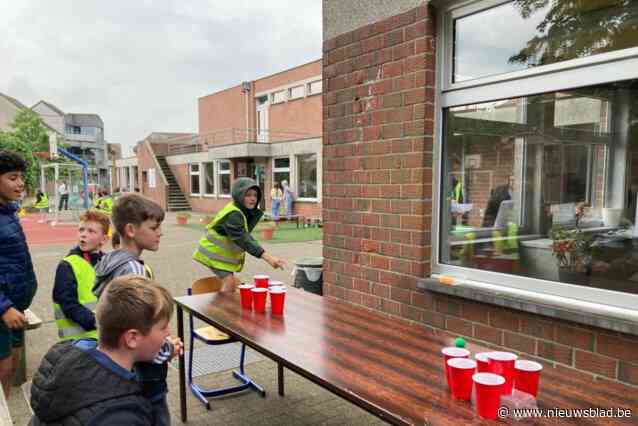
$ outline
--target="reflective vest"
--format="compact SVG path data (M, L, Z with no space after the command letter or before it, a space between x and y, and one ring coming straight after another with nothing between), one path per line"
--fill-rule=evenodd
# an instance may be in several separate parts
M112 197L109 196L98 199L96 205L96 209L100 212L110 216L112 212L113 201Z
M512 253L517 252L519 246L518 243L518 225L512 222L509 222L507 228L507 238L503 239L502 233L496 229L492 234L494 241L493 243L496 254Z
M193 255L193 259L206 266L232 272L240 272L243 268L245 257L245 251L238 246L228 236L224 236L219 233L213 228L230 213L236 211L242 214L245 232L248 232L248 226L246 217L240 209L230 202L220 211L217 214L213 220L207 227L207 234L199 241L199 245Z
M34 206L35 208L40 209L47 209L49 208L49 204L48 197L46 194L43 194L39 202L37 202Z
M453 190L453 195L454 199L457 203L461 203L462 201L462 186L461 182L457 182Z
M97 302L97 298L92 291L93 284L95 280L95 272L93 266L83 258L77 255L71 255L62 259L71 265L77 284L77 294L79 303L94 313ZM54 303L54 316L58 330L58 334L61 340L85 338L97 338L97 330L86 331L81 326L65 316L59 304Z

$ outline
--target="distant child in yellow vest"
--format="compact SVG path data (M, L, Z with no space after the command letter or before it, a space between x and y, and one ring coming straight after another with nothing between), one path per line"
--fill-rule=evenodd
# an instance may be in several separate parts
M97 298L92 291L95 278L94 268L103 256L102 247L108 240L107 234L110 227L110 219L102 213L93 210L89 210L80 216L78 243L59 264L56 272L53 292L54 314L60 340L75 339L88 337L97 338L94 310L97 302Z
M261 258L275 269L282 269L285 265L284 261L267 253L251 236L251 232L263 216L263 212L258 207L262 196L260 188L253 179L242 177L235 181L232 188L233 201L229 202L223 209L219 211L207 228L207 233L201 240L192 258L198 262L209 268L215 275L222 279L223 283L222 291L231 292L235 290L237 283L233 273L242 271L244 265L246 252L257 258Z

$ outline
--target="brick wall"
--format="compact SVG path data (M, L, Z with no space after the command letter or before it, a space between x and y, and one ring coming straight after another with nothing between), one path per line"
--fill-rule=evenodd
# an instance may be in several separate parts
M142 143L137 146L138 183L141 194L151 199L160 205L163 209L167 210L166 188L160 174L162 172L153 160L153 154L147 149L146 144ZM147 172L151 168L155 169L156 182L155 188L150 188L148 185L148 181L143 181L143 172Z
M495 348L506 348L542 362L549 367L570 369L571 374L594 376L599 380L610 380L638 386L638 337L621 334L453 297L417 290L417 280L430 273L432 201L432 159L434 99L434 13L426 4L417 8L324 41L323 144L324 291L327 296L342 299L380 312L441 330L451 337L462 335L471 341Z

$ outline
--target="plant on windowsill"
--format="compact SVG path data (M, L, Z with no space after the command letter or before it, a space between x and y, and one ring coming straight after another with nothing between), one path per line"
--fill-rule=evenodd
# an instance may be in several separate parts
M177 224L180 225L186 225L191 215L189 212L178 212L176 216Z
M580 227L580 221L584 214L585 204L581 203L576 205L575 219L576 218L575 228L567 229L560 225L553 226L548 235L552 241L552 255L556 257L560 281L570 283L588 285L592 271L592 265L593 253L596 246L595 235L584 233Z

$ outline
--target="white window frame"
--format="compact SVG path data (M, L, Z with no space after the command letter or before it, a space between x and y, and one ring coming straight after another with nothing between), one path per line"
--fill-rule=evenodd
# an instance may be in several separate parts
M229 194L223 194L221 191L222 188L221 183L221 175L230 175L230 169L231 167L230 160L217 160L216 165L215 163L215 168L217 172L216 189L218 199L219 198L231 198L232 194L232 178L231 181L231 186ZM222 163L225 164L227 163L229 166L228 170L222 170L221 165Z
M272 159L271 186L274 186L275 178L275 173L280 173L287 172L289 177L288 182L292 189L293 182L291 182L293 179L292 169L293 159L289 156L279 156L277 157L273 157ZM276 168L276 159L289 159L289 167L282 167Z
M202 191L203 197L211 198L215 196L217 192L216 166L215 161L207 161L201 163L200 170L201 177L200 182L200 187ZM206 164L212 164L213 168L213 184L214 188L212 193L206 193Z
M189 176L189 192L191 197L201 197L202 193L201 178L201 163L190 163L188 164ZM192 181L193 176L198 176L199 184L199 188L200 192L197 193L193 192ZM197 171L193 171L193 166L198 166L198 170Z
M320 158L318 153L310 152L306 153L300 153L295 155L295 179L295 189L296 201L307 202L318 202L319 198L320 191L319 180L320 176L319 169L319 164ZM311 155L316 154L317 168L317 180L316 184L317 192L317 197L302 197L298 196L299 194L300 178L299 174L301 169L300 166L300 156Z
M287 89L283 89L273 92L271 95L271 100L270 104L278 104L286 102L288 99L288 91ZM276 96L281 93L283 98L280 100L276 100Z
M482 0L478 1L459 1L439 9L436 41L437 45L436 72L435 110L434 151L432 241L432 274L451 275L462 281L471 277L472 283L482 283L513 294L522 291L532 292L549 300L556 297L572 300L586 311L594 311L601 308L606 311L620 310L625 315L630 311L632 316L637 314L638 295L520 276L451 265L440 263L441 217L441 186L444 182L440 175L443 169L442 149L444 141L442 121L445 109L451 107L533 95L638 78L638 47L600 54L503 74L484 77L452 84L453 19L506 3L512 0Z
M307 84L307 88L306 92L308 97L309 96L320 95L323 91L323 82L320 78L320 80L315 80L308 83ZM313 92L312 89L312 85L317 83L321 83L321 87L319 91Z
M148 184L149 188L155 188L156 186L156 172L155 168L149 168L148 171Z
M305 97L306 95L306 86L302 84L302 85L293 86L288 89L288 99L291 100L301 99ZM296 89L301 89L301 94L297 96L293 95L293 90L295 90Z

